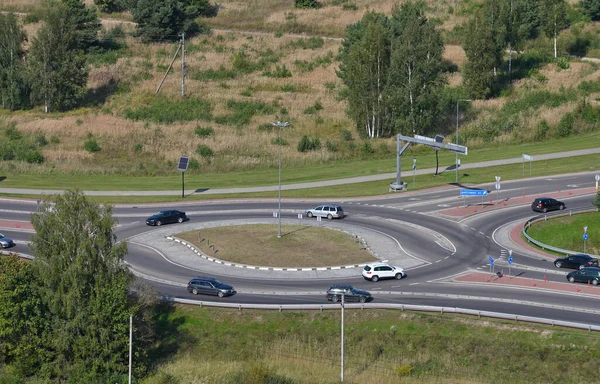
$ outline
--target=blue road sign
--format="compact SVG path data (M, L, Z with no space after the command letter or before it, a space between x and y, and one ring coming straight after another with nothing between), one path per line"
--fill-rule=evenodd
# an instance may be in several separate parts
M488 255L488 259L491 266L494 266L494 260L491 255Z
M586 232L583 236L583 240L587 240L588 239L588 235Z
M487 196L487 190L460 190L460 196Z
M509 256L508 261L509 264L512 264L513 262L513 257L511 256Z

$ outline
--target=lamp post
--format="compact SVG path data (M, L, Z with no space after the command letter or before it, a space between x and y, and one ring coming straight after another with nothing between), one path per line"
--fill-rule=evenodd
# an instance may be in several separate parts
M461 101L466 102L470 102L473 100L467 99L458 99L457 102L456 126L456 144L458 147L458 139L459 119L459 104ZM455 166L455 172L456 182L458 185L458 151L454 154L456 155Z
M276 123L272 123L272 125L278 127L278 139L277 143L279 147L278 154L279 159L278 162L278 220L278 238L281 238L281 151L280 134L281 128L289 126L289 122L283 122L277 121Z

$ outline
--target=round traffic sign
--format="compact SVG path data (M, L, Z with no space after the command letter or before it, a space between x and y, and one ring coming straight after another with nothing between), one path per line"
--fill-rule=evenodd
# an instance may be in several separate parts
M501 184L500 183L496 183L495 185L495 189L498 190L502 189L501 188Z
M588 239L588 235L586 232L583 236L583 240L587 240Z
M595 179L596 181L600 181L600 175L595 175Z

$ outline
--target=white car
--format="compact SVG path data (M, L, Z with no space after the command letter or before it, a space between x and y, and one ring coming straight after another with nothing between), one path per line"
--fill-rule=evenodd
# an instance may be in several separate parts
M326 205L320 205L314 208L305 211L307 217L311 218L314 217L322 217L326 218L330 220L336 218L340 218L338 219L344 218L345 214L342 207L338 205L324 204Z
M397 279L399 280L406 277L406 272L401 267L391 266L385 263L379 263L374 263L368 264L363 268L362 275L364 278L373 282L376 282L381 279Z

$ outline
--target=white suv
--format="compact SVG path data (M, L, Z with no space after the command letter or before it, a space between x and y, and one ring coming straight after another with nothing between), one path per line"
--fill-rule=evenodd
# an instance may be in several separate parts
M391 266L385 263L372 263L365 266L362 272L362 276L366 279L371 281L376 282L381 279L394 279L394 278L399 280L406 277L406 272L401 267Z

